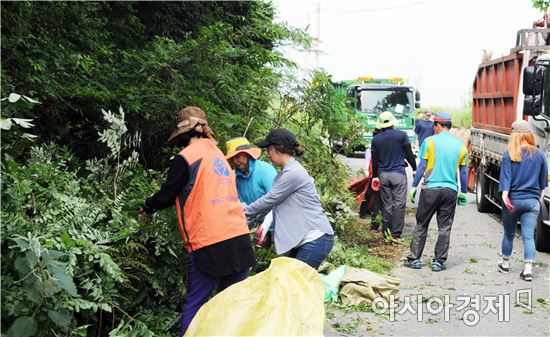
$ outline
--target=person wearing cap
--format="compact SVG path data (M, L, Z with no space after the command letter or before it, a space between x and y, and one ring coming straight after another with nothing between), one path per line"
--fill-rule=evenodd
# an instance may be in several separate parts
M416 171L416 162L415 157L412 151L408 136L405 132L395 129L396 119L391 112L385 111L379 115L376 127L381 131L372 139L371 150L373 173L372 188L376 190L380 189L380 193L383 207L383 218L382 229L385 236L393 240L401 241L401 236L404 225L407 190L407 180L405 168L405 159L409 164L413 171Z
M264 140L257 143L258 148L268 148L268 155L275 166L282 167L281 171L275 178L271 190L266 194L245 208L246 217L253 219L272 211L275 224L275 249L278 254L284 254L302 261L316 270L329 253L334 243L334 232L320 203L313 179L306 170L295 158L300 156L304 153L292 133L284 128L278 128L270 132Z
M414 229L409 254L404 266L419 270L422 266L421 258L427 237L429 224L434 214L437 213L437 223L439 232L431 267L432 271L440 271L446 268L444 264L447 259L449 249L451 230L458 198L458 205L466 206L468 156L466 148L461 141L450 135L449 131L452 125L450 113L444 112L435 113L434 124L435 135L425 139L421 146L419 154L420 160L417 173L414 177L410 194L411 202L415 203L416 193L416 188L423 177L424 180L420 195L416 216L417 223ZM459 188L457 177L458 171L460 175L460 193L458 196Z
M168 139L167 144L176 144L182 149L172 161L165 181L158 192L146 199L139 215L146 222L149 214L175 205L181 235L188 253L187 266L188 286L185 306L182 315L182 337L200 307L208 300L216 286L221 290L247 277L249 268L255 264L255 260L245 216L238 198L234 174L223 154L217 147L213 132L209 127L204 111L197 107L186 107L178 113L179 120L176 129Z
M423 142L426 138L431 136L434 134L433 125L434 123L432 119L432 114L430 111L426 111L422 114L422 118L417 119L415 123L415 127L414 131L418 137L418 148L420 148Z
M517 221L521 221L521 233L524 249L524 267L519 276L526 281L532 281L533 274L532 267L535 257L534 232L542 201L541 197L544 190L548 185L548 170L545 155L537 147L534 135L531 131L529 123L523 120L519 120L512 123L512 133L509 140L508 147L503 156L500 169L499 190L502 194L503 205L502 210L504 233L502 241L502 261L497 265L499 272L506 273L511 272L510 263Z
M227 153L225 157L235 168L237 189L240 202L248 204L252 203L268 192L271 188L277 172L273 166L259 159L261 155L261 149L252 147L249 142L245 137L237 137L226 142Z

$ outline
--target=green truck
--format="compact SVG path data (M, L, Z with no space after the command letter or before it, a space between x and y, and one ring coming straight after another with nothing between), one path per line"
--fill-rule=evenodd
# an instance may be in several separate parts
M365 151L372 140L372 133L376 126L378 115L382 112L387 111L391 111L397 119L397 129L402 130L407 133L411 144L415 139L414 126L415 120L413 115L413 111L420 107L420 93L412 86L405 85L403 79L394 77L390 78L360 77L354 80L346 80L333 83L337 91L344 94L348 97L348 102L354 110L356 115L361 117L364 120L367 131L364 135L365 140L365 144L353 144L353 154L357 151Z

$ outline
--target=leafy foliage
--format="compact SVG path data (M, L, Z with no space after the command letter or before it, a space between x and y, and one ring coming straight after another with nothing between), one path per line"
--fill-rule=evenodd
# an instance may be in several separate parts
M276 46L289 42L308 45L310 39L301 31L272 22L274 11L271 4L264 2L46 2L2 2L2 54L2 95L25 88L26 92L43 103L32 110L37 119L35 131L44 142L59 141L68 146L79 158L86 159L102 156L102 149L92 145L97 141L96 127L102 120L101 109L125 106L129 131L139 130L144 136L140 152L148 168L161 168L166 157L157 150L166 140L173 126L169 121L174 118L178 110L185 106L198 105L210 114L210 122L222 142L229 137L228 130L242 133L249 118L263 115L279 82L278 67L293 65L276 50Z
M125 132L121 132L121 121L108 111L104 113L109 126L102 134L111 136L105 140L115 155L99 160L89 161L84 169L78 166L78 162L70 152L53 145L32 148L29 159L24 166L12 160L6 162L3 174L4 187L2 191L2 253L3 297L2 316L3 326L8 326L9 336L30 335L37 336L48 335L50 330L67 332L79 329L89 334L96 334L103 329L111 329L117 324L120 337L125 330L130 335L147 335L149 320L153 319L158 311L162 311L164 317L176 317L185 291L183 268L177 268L185 263L180 239L170 224L175 223L173 213L166 213L157 218L154 226L149 227L137 221L136 210L142 196L159 187L151 175L136 164L130 170L121 169L133 160L131 156L121 161L119 155ZM116 197L112 179L103 178L118 176L119 191ZM177 322L172 320L171 324L157 327L161 332L173 329ZM31 326L41 326L39 331L24 332Z
M335 141L345 138L355 142L363 130L360 123L355 117L352 110L348 109L345 103L345 97L336 92L332 84L331 76L320 70L312 72L312 79L297 81L291 76L287 77L273 110L273 120L269 125L276 127L286 127L293 131L304 149L303 165L314 178L321 202L333 227L338 231L343 229L356 221L352 206L356 202L348 190L347 180L350 174L345 167L335 155L331 153L331 144Z
M545 13L547 12L550 6L550 1L548 0L532 0L533 6L533 8L537 9L542 12Z
M295 81L284 70L294 67L275 47L285 44L296 44L307 48L311 40L304 32L273 22L274 11L270 3L257 2L2 2L2 95L2 168L1 215L2 333L8 336L170 336L177 333L182 303L186 290L186 254L176 227L174 211L162 211L151 226L137 221L137 210L146 195L158 190L164 175L155 169L163 168L168 155L159 150L174 126L170 118L184 105L197 105L207 111L209 122L222 144L227 139L243 133L249 123L248 137L253 140L263 136L273 127L284 126L293 130L306 151L302 162L315 179L321 201L334 227L340 231L355 221L352 196L347 192L347 171L330 151L330 144L337 139L354 138L359 128L332 87L330 76L323 72L313 73L311 81ZM273 256L273 251L259 252L265 266ZM32 99L22 95L9 96L24 89Z
M10 93L9 96L1 99L2 105L2 117L0 117L1 143L2 155L11 157L11 158L20 156L32 143L37 136L26 131L33 127L32 120L29 115L29 111L32 105L39 103L39 102L27 96L14 93Z

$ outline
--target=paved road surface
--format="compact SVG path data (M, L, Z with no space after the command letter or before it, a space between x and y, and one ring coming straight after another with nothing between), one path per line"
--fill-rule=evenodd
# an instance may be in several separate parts
M502 234L502 226L497 216L477 213L474 194L469 193L467 207L457 207L452 233L447 270L437 273L432 272L429 267L437 234L435 217L432 221L423 260L425 266L419 271L399 266L392 271L392 275L401 279L400 298L410 296L414 308L417 308L417 295L422 295L426 301L429 297L438 297L443 300L447 294L454 307L450 309L448 319L443 312L431 315L423 302L423 317L419 321L418 314L406 313L397 316L396 320L392 322L386 317L366 312L349 312L337 311L335 317L329 319L325 331L326 336L479 336L550 336L550 254L537 252L533 282L525 282L518 277L522 267L523 248L519 231L515 238L511 274L498 273L496 266L499 256ZM500 322L498 313L488 312L484 314L491 296L500 296L504 299L509 295L509 306L500 310L501 314L509 316L506 321ZM516 296L517 291L526 291L531 293L532 311L517 305ZM477 317L475 313L464 314L469 309L475 309L473 302L476 295L479 295L479 322L471 327L467 324L470 320L475 321ZM411 235L415 222L414 216L407 216L404 234ZM363 167L364 160L341 158L354 169ZM471 305L460 311L456 308L466 300L460 296L472 297ZM527 302L528 295L522 295L522 302ZM332 328L335 323L339 323L340 329ZM438 303L433 303L435 309Z

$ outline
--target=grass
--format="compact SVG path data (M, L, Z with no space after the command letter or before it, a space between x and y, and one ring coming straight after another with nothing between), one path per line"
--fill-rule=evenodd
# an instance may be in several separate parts
M389 274L390 271L395 265L375 255L371 255L371 251L368 247L359 245L344 245L340 240L336 240L335 244L327 260L329 262L337 266L345 264L352 267L367 269L374 272L384 274Z
M341 333L352 333L356 331L359 327L362 322L362 320L358 318L354 318L349 322L341 324L339 323L334 323L332 326L335 330Z
M407 249L411 239L410 237L403 237L404 243L400 244L386 241L381 231L370 231L371 219L359 219L356 223L347 227L343 233L339 233L340 237L336 241L333 249L327 260L337 266L344 264L353 267L364 268L377 273L388 275L395 266L400 263L403 255Z

